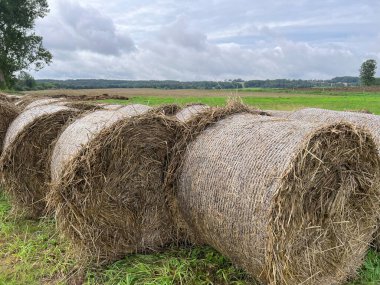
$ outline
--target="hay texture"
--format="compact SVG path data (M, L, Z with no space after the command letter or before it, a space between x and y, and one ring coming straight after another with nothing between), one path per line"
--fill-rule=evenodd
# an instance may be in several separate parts
M266 110L266 111L270 116L274 117L285 118L289 117L292 113L291 111L272 110Z
M13 121L8 130L5 138L2 156L0 162L4 186L4 191L9 194L15 214L35 219L40 217L45 214L46 202L45 198L50 180L50 154L54 140L57 138L59 133L66 122L78 115L78 110L62 106L46 105L29 109L23 112Z
M302 120L316 122L336 122L345 121L350 122L357 125L365 128L369 130L373 136L377 145L379 152L380 150L380 116L370 114L366 113L352 112L343 112L312 108L307 108L294 112L289 118L297 120ZM380 228L375 235L373 244L376 249L380 251ZM380 220L379 223L380 226Z
M15 118L19 115L20 111L14 104L4 101L0 101L0 149L2 150L3 146L3 142L4 140L9 126Z
M264 284L339 284L354 274L361 264L372 236L377 219L379 160L376 151L376 146L369 134L348 124L340 123L324 125L242 113L228 116L221 111L217 117L215 111L204 112L188 121L186 134L180 141L174 158L176 167L172 168L169 177L174 177L173 192L179 214L186 224L193 239L211 245Z
M64 100L65 99L59 98L45 98L41 99L37 99L30 103L26 105L24 109L26 110L29 109L39 106L47 105L55 103L57 103Z
M164 115L169 116L174 116L179 112L182 110L181 106L177 104L165 104L155 108L157 112L162 112Z
M115 111L98 111L76 121L63 132L56 145L54 152L52 165L53 189L49 198L49 206L56 211L56 217L58 228L72 243L76 257L81 261L90 261L100 264L109 262L132 252L140 252L158 249L170 241L173 236L169 209L167 209L162 189L165 162L169 149L173 145L178 123L153 110L146 106L138 105L130 105Z
M210 108L209 106L201 104L197 104L195 105L190 105L186 107L177 113L176 116L177 119L182 122L186 122L197 114L198 114Z

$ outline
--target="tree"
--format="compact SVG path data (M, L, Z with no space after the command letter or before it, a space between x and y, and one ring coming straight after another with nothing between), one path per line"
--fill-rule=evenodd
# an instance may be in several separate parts
M34 29L36 19L42 18L49 12L47 0L0 0L0 87L12 87L16 80L15 73L24 69L28 69L32 68L38 71L51 62L52 58L51 53L44 48L42 42L42 37L35 34Z
M377 66L377 62L375 60L371 59L370 59L362 63L360 70L360 76L361 82L362 84L367 86L372 85L375 83L375 74Z
M28 73L24 71L21 71L18 76L16 82L14 86L14 89L21 91L25 90L29 90L33 89L36 85L36 82L34 78Z

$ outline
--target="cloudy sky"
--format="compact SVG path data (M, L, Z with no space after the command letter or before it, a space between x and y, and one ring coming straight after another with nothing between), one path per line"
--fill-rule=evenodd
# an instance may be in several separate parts
M130 79L219 80L236 78L251 79L299 78L304 79L323 79L345 75L358 75L358 70L363 60L372 58L380 62L380 1L376 0L311 0L269 0L265 1L251 0L156 0L84 0L80 1L62 0L48 0L51 10L48 16L37 22L36 31L44 37L44 44L52 53L54 57L52 65L33 75L37 78L54 78L58 79L79 78Z

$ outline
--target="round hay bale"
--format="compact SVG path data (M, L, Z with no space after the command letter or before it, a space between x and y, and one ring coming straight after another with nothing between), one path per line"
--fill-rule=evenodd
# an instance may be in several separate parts
M24 109L26 110L29 109L39 106L47 105L59 102L65 100L61 98L45 98L41 99L33 100L34 101L26 105Z
M158 249L173 240L173 226L162 189L165 162L169 149L174 143L174 138L178 131L178 121L164 116L155 110L148 111L149 107L143 106L135 107L131 105L115 111L99 111L81 118L68 127L59 139L54 151L52 172L53 178L53 189L49 196L49 206L56 210L56 217L58 228L73 244L77 258L98 263L107 263L131 253Z
M370 134L347 123L323 124L302 122L247 114L239 114L215 121L215 112L204 112L188 122L186 134L179 142L179 151L173 159L182 158L174 175L174 193L179 211L194 238L215 248L264 284L339 284L356 273L357 268L361 265L376 224L378 199L380 195L378 188L379 158L376 154L376 146Z
M4 186L4 190L10 197L13 209L13 213L34 219L38 218L45 214L46 203L45 198L50 180L50 154L53 143L66 122L79 114L78 110L63 106L45 105L29 109L23 112L13 121L8 130L5 138L2 156L0 162L2 175Z
M190 105L184 108L176 114L176 117L179 121L184 122L188 121L190 119L197 114L206 110L211 107L202 104L198 104L196 105Z
M3 142L4 140L9 126L15 118L19 115L20 111L14 104L4 101L0 101L0 149L2 150L3 146Z

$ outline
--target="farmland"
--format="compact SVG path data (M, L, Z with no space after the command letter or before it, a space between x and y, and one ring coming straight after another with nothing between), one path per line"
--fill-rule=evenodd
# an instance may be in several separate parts
M52 90L28 92L28 94L37 95L58 95L62 94L73 95L99 95L106 94L127 96L129 100L107 100L104 102L113 103L127 104L136 103L152 105L157 105L165 103L173 103L184 104L197 102L212 105L223 105L230 98L241 97L244 102L262 109L285 110L293 110L305 107L316 107L337 110L362 110L364 109L376 114L380 114L380 90L376 89L363 91L355 88L351 91L344 90L311 90L309 89L297 91L283 89L261 89L231 90L171 90L149 89L100 89L78 90Z
M72 259L66 255L69 245L56 234L54 221L46 217L40 221L13 220L9 214L9 202L5 196L0 196L0 284L138 284L250 284L254 283L244 272L236 268L225 258L209 247L173 247L163 252L144 255L131 255L103 269L95 268L78 268ZM104 102L125 104L136 103L152 105L157 105L165 103L173 103L184 104L198 102L213 105L222 105L231 97L241 97L245 103L264 109L293 110L304 107L317 107L338 110L360 110L365 109L380 115L380 92L327 92L316 94L306 90L301 93L281 90L250 90L239 92L219 90L213 91L191 90L108 90L73 91L61 90L39 91L39 94L53 95L66 93L73 94L81 94L85 92L92 92L125 95L130 100L104 100ZM380 280L380 255L370 250L358 278L350 284L378 284Z

